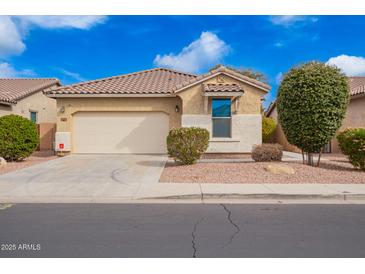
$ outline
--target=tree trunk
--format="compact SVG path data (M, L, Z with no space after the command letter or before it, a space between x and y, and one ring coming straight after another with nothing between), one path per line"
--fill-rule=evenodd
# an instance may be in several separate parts
M302 152L302 156L303 164L305 164L305 157L303 149L300 151Z
M313 153L307 152L307 165L314 166L313 155Z
M321 149L318 156L317 167L319 167L321 157L322 151Z

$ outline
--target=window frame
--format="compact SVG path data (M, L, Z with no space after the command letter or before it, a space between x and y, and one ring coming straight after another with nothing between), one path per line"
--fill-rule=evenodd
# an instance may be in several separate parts
M211 101L211 109L212 127L212 138L232 138L232 99L229 97L213 97ZM215 100L219 101L220 100L229 100L230 104L229 103L230 109L229 107L230 112L228 117L222 116L213 116L213 101L215 101ZM229 120L229 135L227 136L214 136L214 120Z
M30 120L36 124L37 124L38 120L38 111L33 110L29 110ZM35 115L35 121L32 120L32 113L36 114Z

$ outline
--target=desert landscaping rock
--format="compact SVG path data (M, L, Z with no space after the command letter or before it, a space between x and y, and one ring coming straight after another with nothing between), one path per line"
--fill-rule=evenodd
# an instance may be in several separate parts
M322 161L319 167L315 167L304 165L299 161L283 162L286 166L292 167L296 174L273 174L265 170L266 165L274 163L262 162L220 163L198 163L194 165L187 166L177 165L173 163L167 163L160 179L160 182L179 183L235 183L250 184L254 183L261 184L304 184L308 183L317 184L365 184L365 173L355 169L352 166L344 156L340 157L337 156L330 160Z
M4 169L6 167L7 163L5 159L1 157L0 158L0 169Z
M295 171L291 166L282 164L270 164L266 166L265 169L267 171L274 174L295 174Z

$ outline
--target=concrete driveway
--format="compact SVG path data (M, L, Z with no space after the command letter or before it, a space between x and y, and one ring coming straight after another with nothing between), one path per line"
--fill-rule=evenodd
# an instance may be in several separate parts
M91 154L75 154L65 157L56 159L14 172L0 176L0 202L31 202L35 201L42 202L64 202L66 198L69 201L85 201L92 202L96 197L100 202L100 197L129 200L133 198L142 186L148 187L157 184L167 158L163 155L115 155L105 154L101 155Z

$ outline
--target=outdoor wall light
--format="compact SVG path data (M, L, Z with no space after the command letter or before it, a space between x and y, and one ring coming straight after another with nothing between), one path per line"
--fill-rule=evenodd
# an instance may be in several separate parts
M62 113L66 112L65 111L65 107L63 106L61 107L60 108L59 112Z
M176 104L175 111L177 113L180 111L180 107L177 105Z

